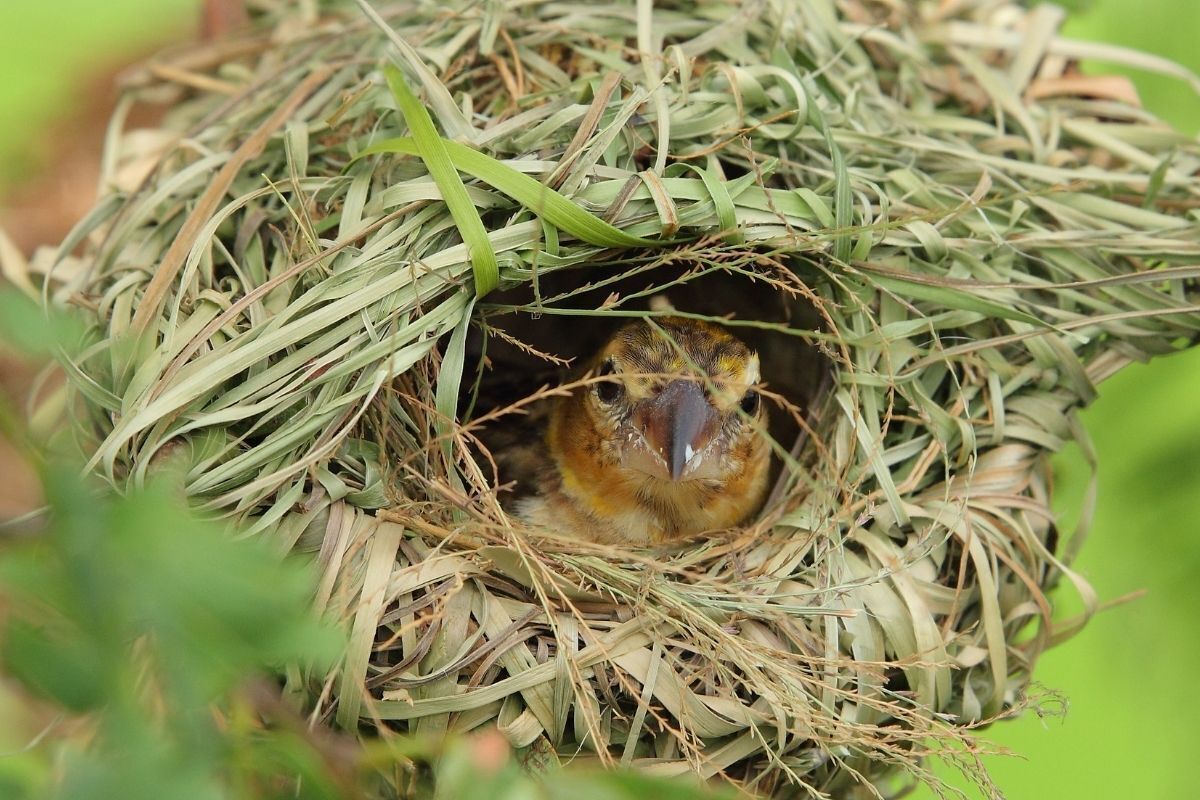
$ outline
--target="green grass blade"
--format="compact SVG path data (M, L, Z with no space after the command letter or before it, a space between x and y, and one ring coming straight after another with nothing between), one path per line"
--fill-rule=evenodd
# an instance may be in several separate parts
M409 88L400 70L391 64L384 68L388 84L411 131L416 150L436 183L468 249L475 281L475 288L477 296L484 296L497 287L499 282L499 269L495 254L488 239L486 230L446 150L447 141L438 135L432 118Z
M946 307L976 312L988 317L994 317L1023 322L1043 328L1053 326L1034 316L1005 304L987 299L977 294L944 285L938 286L919 281L915 276L909 277L896 273L885 275L872 272L872 281L887 290L902 296L934 303Z
M455 167L492 186L558 228L587 243L604 247L651 247L672 244L673 240L656 240L631 235L589 213L555 190L485 154L466 146L442 139L441 144ZM358 158L381 153L394 153L419 156L421 152L414 137L399 137L378 142L363 150Z

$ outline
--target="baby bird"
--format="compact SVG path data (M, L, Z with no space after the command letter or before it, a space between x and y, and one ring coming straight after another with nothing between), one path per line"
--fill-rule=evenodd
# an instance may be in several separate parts
M533 524L595 542L635 545L661 544L696 533L729 527L743 521L760 506L766 486L770 454L765 436L766 410L754 385L760 381L758 356L718 325L674 316L633 322L620 329L597 354L589 368L598 379L556 400L550 416L546 440L551 462L539 478L540 494L520 501L515 513Z

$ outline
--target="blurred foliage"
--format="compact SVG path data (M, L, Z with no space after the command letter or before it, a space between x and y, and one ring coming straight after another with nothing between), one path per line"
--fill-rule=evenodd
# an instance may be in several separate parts
M39 132L93 94L107 92L105 70L122 66L132 53L150 51L188 27L199 0L122 0L102 3L95 0L0 0L0 111L6 124L0 125L0 184L32 175L36 169L54 157Z
M341 632L311 615L314 572L304 559L283 556L262 538L246 538L191 513L169 459L147 489L117 498L84 480L78 467L37 449L8 409L0 415L0 432L15 440L40 467L48 509L36 518L0 530L0 679L16 680L29 695L20 714L10 712L0 725L11 738L30 718L41 717L44 730L23 749L0 758L0 798L7 800L242 800L401 797L465 800L626 800L651 796L666 800L728 796L709 792L692 781L573 769L530 775L497 731L444 741L398 737L366 743L310 722L287 694L284 674L297 675L300 664L321 675L337 664L344 645ZM28 298L0 290L0 343L39 355L76 341L77 328L67 316L47 319Z
M1200 55L1196 48L1197 33L1200 29L1200 4L1192 0L1075 0L1065 3L1057 2L1071 10L1063 29L1063 35L1076 39L1106 42L1168 58L1200 74ZM1102 61L1088 61L1083 64L1083 71L1092 74L1123 74L1133 79L1144 106L1179 129L1194 134L1200 131L1200 98L1183 81Z
M81 321L70 315L60 315L48 320L41 307L19 292L12 290L0 291L0 343L29 357L50 358L58 348L72 349L78 345L85 329Z
M274 795L244 790L248 787L296 784L295 797L335 798L337 788L322 776L321 754L294 730L271 731L241 719L254 713L243 687L254 672L294 659L332 664L340 639L309 617L309 572L296 562L283 562L258 541L234 541L218 528L188 516L168 484L161 482L139 496L113 499L98 495L78 479L78 470L55 465L46 470L45 487L52 514L49 528L22 546L8 548L0 565L0 586L10 613L0 637L4 668L31 691L73 714L92 712L87 739L66 744L61 780L46 786L46 795L67 798L209 798Z
M219 526L190 516L167 470L146 492L115 499L85 482L78 467L50 459L41 468L48 511L0 549L0 605L6 612L0 635L0 662L5 672L59 711L44 747L0 761L0 797L213 799L280 796L330 798L344 796L326 766L324 756L298 719L268 727L259 709L272 694L267 683L257 687L252 677L293 661L329 668L341 650L341 634L310 615L312 571L298 559L283 560L261 540L236 540ZM47 320L31 302L10 292L0 295L0 339L30 353L44 353L72 337L69 319Z

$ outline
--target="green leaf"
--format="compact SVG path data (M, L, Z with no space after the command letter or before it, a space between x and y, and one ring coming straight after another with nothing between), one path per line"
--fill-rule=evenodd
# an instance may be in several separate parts
M499 282L499 269L495 253L488 238L486 229L446 151L446 141L439 136L429 113L412 92L399 69L392 65L386 65L385 72L388 84L412 133L417 155L421 157L435 182L457 226L470 254L477 296L484 296L497 287Z
M481 180L510 197L535 214L583 242L603 247L658 247L671 244L673 240L655 240L631 235L589 213L555 190L485 154L466 146L444 139L443 145L455 167ZM421 155L421 149L414 137L399 137L378 142L363 150L357 158L382 153L396 153L408 155Z
M58 309L46 310L37 303L19 292L11 289L0 291L0 343L11 345L29 356L45 356L53 354L60 348L69 348L82 339L83 327L78 319Z
M104 676L106 666L91 639L71 630L55 630L15 618L7 626L3 635L3 656L7 671L36 693L53 700L73 712L84 712L98 707L106 701L108 688Z

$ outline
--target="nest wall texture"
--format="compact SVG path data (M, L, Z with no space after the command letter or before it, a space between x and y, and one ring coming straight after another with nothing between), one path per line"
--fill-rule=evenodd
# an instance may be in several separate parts
M1053 620L1047 590L1066 580L1092 609L1091 591L1068 567L1083 536L1059 537L1049 507L1048 455L1081 435L1071 415L1121 365L1195 342L1200 147L1128 103L1071 94L1071 60L1099 49L1057 37L1058 12L996 3L704 2L658 4L482 3L264 3L257 31L208 49L166 56L131 77L128 98L174 104L161 130L124 132L119 112L108 147L107 196L47 267L57 296L94 312L95 340L70 366L76 434L96 470L120 487L137 484L166 459L183 465L194 502L319 559L318 607L347 620L351 645L337 675L294 677L316 710L341 724L434 733L494 723L540 763L577 757L734 779L761 793L845 796L882 789L900 768L921 778L925 754L946 753L984 784L967 731L1022 705L1036 657L1087 619ZM501 510L495 474L475 439L483 420L470 417L488 373L469 338L503 340L516 314L563 332L647 313L646 297L720 275L772 293L807 314L767 320L732 302L732 330L771 333L783 372L775 386L800 386L806 407L775 401L800 432L776 443L782 474L763 513L747 527L658 553L617 552L524 531ZM620 278L644 288L587 308L573 301ZM820 352L823 369L801 373L801 352ZM576 288L545 294L539 277L553 278ZM527 296L485 294L492 282Z

